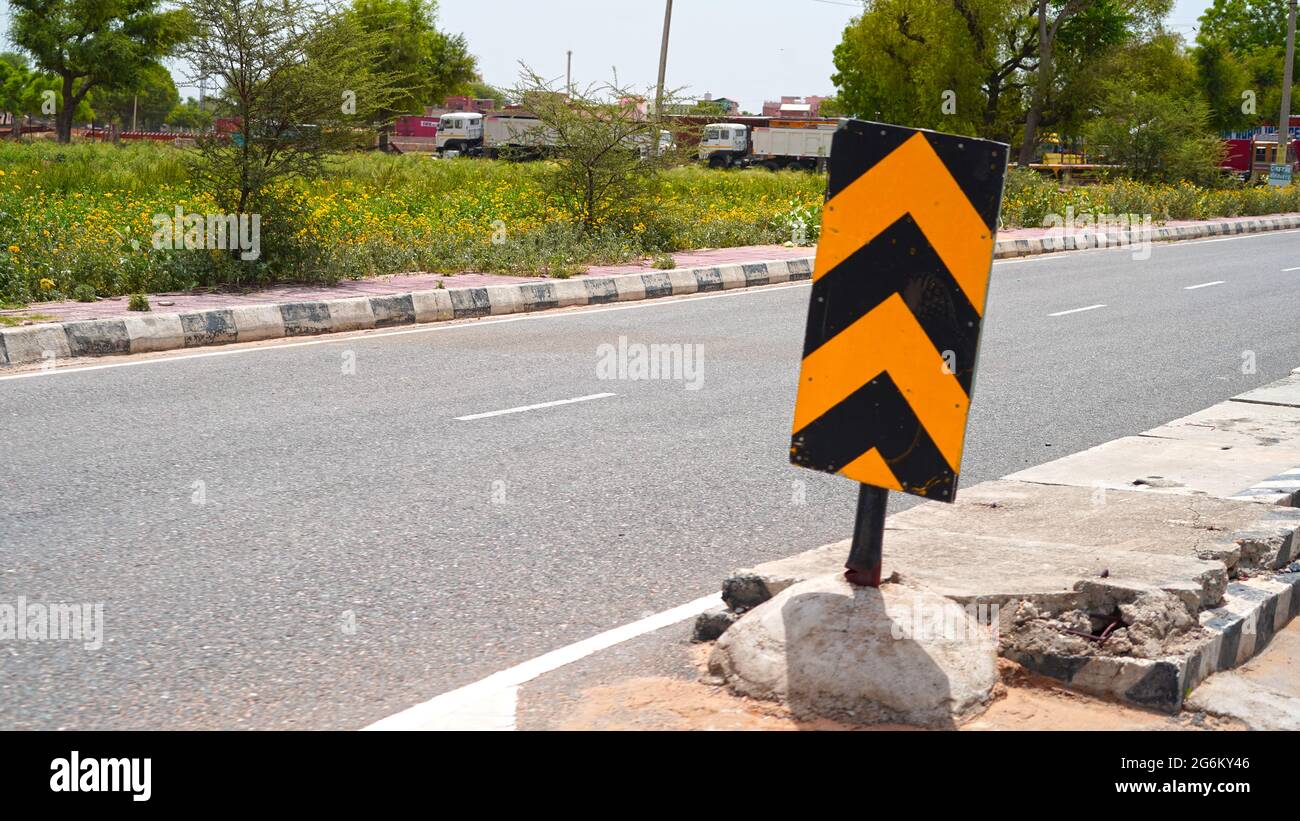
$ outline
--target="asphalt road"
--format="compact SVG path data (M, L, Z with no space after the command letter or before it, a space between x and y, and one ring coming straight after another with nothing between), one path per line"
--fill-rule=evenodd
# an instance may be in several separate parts
M849 535L854 494L851 483L792 468L785 461L808 289L802 284L689 298L319 340L306 345L260 345L219 356L163 356L134 365L0 380L0 600L104 603L104 647L53 641L0 641L0 728L355 728L539 654L712 592L729 569L801 551ZM1294 232L1158 246L1144 262L1123 251L1082 252L995 265L962 479L966 486L1151 427L1285 375L1300 363L1300 269L1300 236ZM598 378L601 347L622 337L630 343L701 345L703 368L698 391L677 380L637 381ZM615 396L465 421L461 417L603 393Z

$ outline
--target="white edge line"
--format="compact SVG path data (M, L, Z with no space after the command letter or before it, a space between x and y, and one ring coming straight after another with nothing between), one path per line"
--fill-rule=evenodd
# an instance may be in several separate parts
M324 337L296 342L223 350L68 368L54 368L0 376L0 381L181 361L209 357L235 355L253 352L275 351L308 346L422 333L473 328L518 321L536 321L612 311L683 304L690 301L776 292L788 288L811 286L811 281L799 281L736 289L728 292L684 295L682 299L662 299L639 301L634 304L596 308L572 306L583 310L556 312L544 312L457 324L442 322L428 324L432 327L421 327L367 334L331 334ZM1300 232L1299 228L1277 231L1266 231L1207 240L1176 240L1160 244L1170 247L1274 236ZM1072 252L1062 251L1033 255L1035 261L1039 258L1061 258ZM994 265L1020 261L1016 258L993 261ZM1097 248L1077 251L1115 250ZM1060 316L1069 311L1048 316Z
M459 417L455 417L455 421L468 421L524 412L534 410L612 397L618 395L613 393L600 393L575 398L559 400L517 407L501 410L468 415Z
M1283 272L1291 272L1300 271L1300 267L1294 267L1292 268L1283 269L1282 273Z
M1185 286L1183 290L1193 290L1212 286L1224 284L1226 281L1214 281L1190 286Z
M356 332L335 333L308 340L277 344L240 347L197 353L65 368L58 367L0 376L0 381L183 361L193 359L261 352L271 352L315 345L348 343L411 334L461 330L524 321L542 321L615 311L681 305L696 301L779 292L786 289L811 286L811 280L799 281L735 289L721 293L697 293L670 298L636 301L630 304L600 307L570 306L579 310L547 311L466 322L444 321L426 323L420 327L374 333Z
M419 704L367 726L364 730L402 730L435 729L443 727L461 711L474 711L474 706L485 702L510 704L514 689L540 676L605 649L680 622L722 603L721 594L712 594L637 621L615 628L545 654ZM495 716L499 723L502 717Z
M1178 241L1166 243L1161 243L1171 246L1207 244L1268 236L1289 234L1300 232L1300 229L1285 229L1276 231L1260 231L1225 237L1206 239Z
M1105 304L1096 304L1094 305L1047 314L1050 317L1054 317L1077 313L1107 307Z

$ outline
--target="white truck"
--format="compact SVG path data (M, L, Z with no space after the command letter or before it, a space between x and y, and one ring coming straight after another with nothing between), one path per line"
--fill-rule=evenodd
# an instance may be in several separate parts
M483 144L484 135L483 114L474 112L450 112L442 115L439 121L435 141L438 154L456 156L460 154L473 153L480 149Z
M773 170L785 169L800 170L824 170L830 155L832 138L837 128L837 123L810 121L795 121L783 122L774 119L768 127L752 127L736 123L719 123L705 125L698 156L710 166L717 168L761 166Z

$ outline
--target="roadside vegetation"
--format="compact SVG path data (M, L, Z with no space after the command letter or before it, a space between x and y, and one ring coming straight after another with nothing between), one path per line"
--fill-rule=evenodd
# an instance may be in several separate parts
M1071 207L1076 214L1124 214L1151 215L1154 223L1176 220L1196 220L1300 212L1300 185L1284 188L1246 184L1222 179L1213 187L1200 186L1184 180L1176 183L1144 182L1118 177L1093 185L1063 187L1033 171L1010 169L1006 182L1001 217L1002 228L1042 227L1048 215L1064 215Z
M226 252L155 250L153 216L219 211L208 192L191 182L183 150L155 145L0 143L0 233L7 243L0 257L0 301L22 303L73 298L79 286L90 286L99 297L206 287L256 287L284 281L330 283L342 279L413 271L444 272L478 271L530 275L568 276L594 264L615 263L675 250L815 240L825 179L811 174L752 171L731 173L686 166L661 173L653 194L598 220L584 231L581 204L567 201L564 189L549 185L553 164L363 154L335 155L319 177L278 181L276 199L291 211L295 230L270 254L250 265L230 265Z

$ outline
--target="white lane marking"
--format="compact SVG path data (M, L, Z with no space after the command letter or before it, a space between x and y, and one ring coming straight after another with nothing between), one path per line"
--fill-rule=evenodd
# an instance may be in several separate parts
M721 594L713 594L558 649L412 707L368 726L364 730L510 729L514 728L515 699L518 687L544 674L619 644L690 618L721 603Z
M1077 313L1107 307L1105 304L1096 304L1090 306L1052 313L1048 314L1049 317L1054 317Z
M596 308L586 307L572 311L543 312L461 323L439 322L420 327L373 333L361 333L351 332L329 335L309 340L253 347L238 347L222 350L94 365L33 371L0 376L0 381L146 365L175 362L194 359L262 352L271 352L309 346L346 343L413 334L440 332L479 328L515 322L553 320L614 311L683 305L690 302L777 292L788 289L811 286L811 280L731 290L727 292L685 295L679 298L638 301L632 304Z
M468 421L505 415L588 401L616 396L614 393L600 393L580 397L522 406L501 410L468 415L454 418L457 421Z
M1016 264L1042 261L1058 254L1042 254L1023 257L1019 258L994 259L994 265L999 265Z
M1192 240L1166 243L1171 246L1207 244L1230 241L1288 234L1300 232L1300 229L1289 229L1280 231L1268 231L1237 235L1233 236L1202 240Z
M1193 290L1208 287L1224 284L1226 281L1214 281L1191 286L1185 286L1183 290Z
M1300 267L1295 267L1291 268L1283 269L1283 272L1291 272L1300 271Z
M656 299L625 305L583 309L574 311L544 312L459 324L432 323L433 327L422 327L366 334L331 334L325 337L297 342L251 347L240 347L224 350L68 368L54 368L0 376L0 381L182 361L192 359L282 350L293 348L422 333L450 331L520 321L540 321L614 311L679 305L693 301L777 292L785 289L811 286L810 280L741 289L720 293L686 295L679 299ZM1175 247L1196 244L1273 236L1300 232L1300 228L1280 231L1271 231L1199 241L1190 240L1162 242L1162 246ZM1120 247L1046 253L1034 256L1035 261L1041 258L1065 258L1073 254L1110 250L1125 250ZM994 264L1005 264L1013 260L997 260Z

